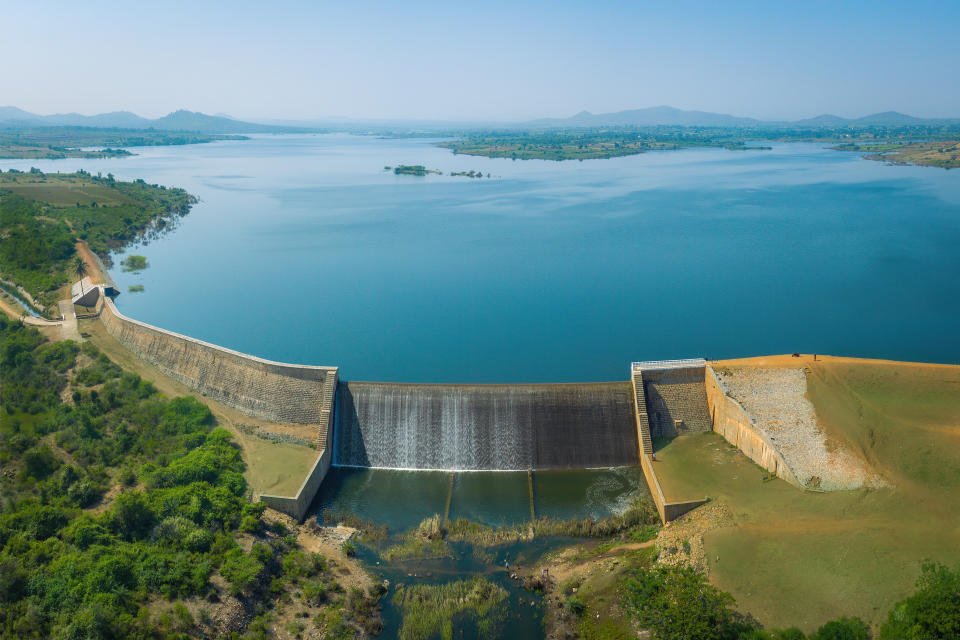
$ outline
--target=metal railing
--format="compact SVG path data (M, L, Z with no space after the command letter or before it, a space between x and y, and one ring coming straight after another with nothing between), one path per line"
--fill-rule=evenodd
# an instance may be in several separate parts
M700 367L705 366L706 362L705 358L690 358L686 359L661 360L636 362L631 362L631 371L640 370L666 369L694 367Z

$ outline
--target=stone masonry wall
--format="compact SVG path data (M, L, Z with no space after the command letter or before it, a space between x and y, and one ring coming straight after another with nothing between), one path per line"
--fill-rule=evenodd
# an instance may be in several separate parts
M681 433L711 431L712 425L704 383L704 367L686 367L671 369L651 369L643 371L647 410L652 437L672 437L679 434L674 421L682 420Z
M322 367L279 363L244 354L151 326L124 316L118 311L112 301L107 298L100 318L107 330L114 338L141 358L157 367L160 371L202 394L253 417L279 423L321 424L324 420L321 408L325 384L336 385L336 367ZM324 432L329 424L323 424Z

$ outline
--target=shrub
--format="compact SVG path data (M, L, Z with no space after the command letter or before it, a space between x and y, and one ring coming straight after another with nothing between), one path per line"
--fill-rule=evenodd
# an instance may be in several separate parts
M41 480L47 477L55 471L59 466L60 462L49 448L45 445L39 445L31 448L24 452L23 459L27 475L37 480Z
M85 514L77 518L64 529L62 535L63 539L81 549L86 549L94 545L108 545L115 539L109 530L102 524L89 515Z
M656 638L663 640L705 640L721 637L736 637L742 633L750 632L755 626L743 622L732 608L734 601L731 595L721 591L709 584L704 576L689 568L658 566L649 570L641 569L635 571L625 580L622 603L631 616L635 618L641 627L650 629Z
M153 528L157 515L151 507L144 493L140 492L127 492L117 497L107 517L110 529L119 536L129 540L144 538Z
M182 602L175 602L173 609L174 616L177 621L177 630L184 632L188 631L195 625L194 620L190 612Z
M917 589L916 593L898 603L889 614L887 622L881 627L880 638L885 640L960 637L960 573L936 563L927 563L922 566L922 572L916 583Z
M307 582L302 589L303 596L305 601L315 606L318 606L327 602L329 597L327 586L322 580Z
M258 534L262 532L264 528L264 523L257 517L253 515L247 515L242 518L239 526L239 530L246 533L254 534Z
M572 595L567 597L564 603L565 609L570 613L578 617L582 616L586 611L587 606L580 598L574 595Z
M814 633L809 636L809 640L870 640L871 636L870 631L866 624L858 617L848 618L844 617L839 619L827 622Z
M257 559L253 553L247 554L237 547L226 553L224 562L220 570L221 575L231 584L230 593L235 596L251 591L264 567L264 563Z

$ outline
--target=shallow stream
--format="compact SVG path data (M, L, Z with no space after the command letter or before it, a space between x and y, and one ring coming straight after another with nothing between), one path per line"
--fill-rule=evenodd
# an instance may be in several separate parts
M589 470L526 472L426 472L334 467L323 483L317 502L317 518L323 523L325 513L347 512L389 527L388 539L376 544L359 544L358 555L379 581L388 580L390 588L382 600L384 628L381 638L397 638L404 620L392 599L398 586L416 584L437 585L480 576L506 589L506 603L497 608L503 615L493 636L482 637L472 616L463 612L453 617L454 638L485 640L492 638L515 640L543 637L544 602L540 595L523 589L511 575L536 563L546 552L576 542L570 538L550 536L486 547L458 542L448 542L449 557L387 561L381 556L384 549L399 542L403 535L433 514L443 515L449 502L450 520L462 518L496 527L520 524L531 519L531 490L534 516L556 519L587 518L601 519L624 511L636 494L647 492L639 467Z

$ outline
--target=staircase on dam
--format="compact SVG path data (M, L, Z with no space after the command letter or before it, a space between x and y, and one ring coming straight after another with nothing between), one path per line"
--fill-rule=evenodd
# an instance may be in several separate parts
M652 442L653 437L672 437L681 432L701 431L706 424L708 430L710 421L705 385L706 363L704 359L685 359L660 361L634 362L631 366L631 382L633 386L638 436L640 447L640 463L655 505L663 522L669 522L704 503L707 499L685 500L674 500L670 491L665 492L658 477Z
M642 370L638 369L633 369L632 374L632 382L634 389L635 405L637 418L638 432L638 437L641 447L640 455L651 455L653 451L652 441L647 411L646 398L643 381Z
M637 412L638 428L647 433L650 438L670 438L681 434L710 431L712 426L705 386L706 361L701 358L692 359L636 362L631 365L631 374L637 397Z
M317 445L317 449L321 451L326 450L328 437L331 434L333 426L332 421L332 415L338 381L338 376L336 370L325 377L323 387L320 405L320 422L318 432Z

